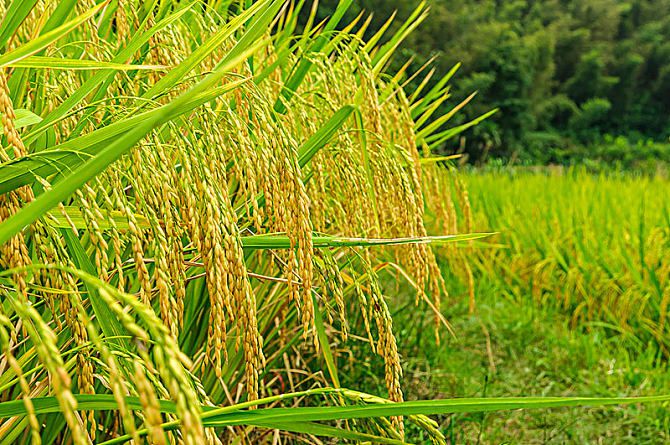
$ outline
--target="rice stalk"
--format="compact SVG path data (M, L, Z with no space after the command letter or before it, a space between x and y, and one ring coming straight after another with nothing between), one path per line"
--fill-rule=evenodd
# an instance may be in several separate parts
M389 79L379 72L413 24L404 24L388 45L377 48L362 41L354 25L334 31L348 4L342 3L328 25L292 37L298 10L277 0L260 1L238 10L225 2L188 4L160 1L151 7L132 0L104 3L78 1L74 12L84 17L59 37L47 31L67 22L68 14L49 1L26 6L26 15L3 50L20 52L32 40L47 39L37 53L86 63L92 70L53 69L9 66L0 73L0 107L4 136L0 162L0 234L5 240L0 261L4 312L3 355L17 379L2 392L3 399L21 398L27 415L13 438L27 428L34 437L43 426L31 403L38 374L27 376L21 370L42 366L51 378L43 391L56 395L66 425L54 431L52 441L137 441L142 434L157 443L224 443L234 436L248 442L263 440L262 426L204 429L202 408L263 400L285 390L338 385L336 361L364 336L380 359L388 400L403 402L402 365L390 310L394 288L407 281L416 290L415 305L434 311L437 333L446 291L437 256L467 258L455 246L434 250L425 221L434 209L446 218L438 233L455 235L472 230L468 193L451 170L423 164L419 134L411 111L432 106L411 101L401 88L403 73ZM371 431L393 441L404 439L403 417L357 422L348 438ZM111 396L117 410L108 416L93 410L78 414L75 396ZM17 106L35 113L36 122L23 129L15 124ZM326 425L292 426L287 430L334 434ZM433 422L411 419L441 444ZM440 197L457 193L463 221L459 226L455 202ZM329 375L320 370L322 356L329 362ZM171 413L162 412L167 398L175 405ZM332 404L345 404L345 398L333 397ZM105 61L128 65L119 70ZM136 408L127 397L140 397Z

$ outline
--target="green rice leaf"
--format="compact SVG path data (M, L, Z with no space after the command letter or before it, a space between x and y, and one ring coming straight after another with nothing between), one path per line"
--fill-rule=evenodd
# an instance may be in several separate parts
M656 403L670 401L670 395L640 397L552 397L502 398L466 398L412 401L397 403L376 403L363 405L257 409L253 410L239 410L232 406L223 409L209 406L202 406L202 416L204 427L223 427L237 425L256 425L264 427L299 431L309 428L316 434L331 437L341 437L329 428L322 428L306 423L338 420L396 416L488 412L522 409L540 409L570 407L595 407L639 403ZM113 396L100 394L92 395L75 394L78 410L117 410L117 403ZM40 397L31 399L37 414L54 413L59 412L60 408L56 397ZM6 418L25 415L26 409L22 400L0 402L0 418ZM174 402L160 401L158 406L163 413L176 413L176 408ZM126 403L131 410L143 409L138 397L126 397ZM123 436L103 443L108 445L127 442L131 436ZM342 389L341 393L353 397L361 397L366 395ZM172 422L165 425L167 430L178 426L178 422Z
M312 240L314 248L344 247L364 247L398 245L409 244L441 244L480 239L493 235L495 233L475 233L471 234L467 234L436 236L392 238L357 238L322 235L313 235ZM287 235L273 234L265 234L261 235L246 236L241 238L244 249L287 249L291 247L290 239Z
M36 124L42 121L42 118L29 110L23 109L14 110L16 118L14 121L14 126L17 128L23 128L32 125ZM2 123L0 120L0 131L3 127Z
M15 63L40 51L65 35L71 32L83 23L88 20L104 7L107 3L101 3L72 20L13 50L0 55L0 68L11 66ZM23 2L13 2L12 4L19 3ZM0 37L1 42L3 37Z
M298 162L301 167L306 166L316 153L327 144L346 121L355 108L351 105L345 105L336 112L322 127L305 141L298 150Z
M8 66L22 68L42 68L66 70L90 70L107 69L123 71L142 70L163 70L167 67L160 65L142 65L126 64L93 60L75 59L41 56L31 56L9 64Z

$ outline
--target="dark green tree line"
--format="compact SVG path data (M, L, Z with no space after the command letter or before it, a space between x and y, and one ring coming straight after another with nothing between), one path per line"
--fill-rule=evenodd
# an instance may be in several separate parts
M462 66L453 84L453 99L442 105L449 108L476 89L478 96L457 117L463 121L474 118L493 108L500 107L500 112L468 133L465 149L473 161L492 157L539 162L560 162L610 150L625 151L627 147L643 156L660 151L655 145L667 143L670 135L670 0L431 0L430 14L418 31L408 38L394 63L398 65L413 57L412 69L416 70L435 55L438 74L447 72L455 63L461 62ZM355 0L352 16L363 10L374 14L368 33L374 32L397 9L397 25L419 4L416 0ZM318 13L322 19L335 9L336 1L322 0ZM444 150L453 151L458 144L452 141ZM668 149L660 155L670 157Z

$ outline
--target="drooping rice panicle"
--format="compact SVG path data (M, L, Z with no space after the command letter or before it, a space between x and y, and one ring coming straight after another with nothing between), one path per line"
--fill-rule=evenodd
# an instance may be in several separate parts
M155 443L225 443L234 436L253 443L266 437L252 427L204 428L205 407L251 403L284 392L340 385L335 366L340 355L353 354L355 343L367 337L372 352L378 354L389 400L403 401L402 368L388 297L403 281L412 284L416 302L429 301L437 320L445 290L432 246L418 242L427 236L425 209L433 206L448 217L445 233L457 234L455 202L442 203L435 197L455 173L423 166L410 102L392 78L381 74L376 49L367 47L352 24L339 32L335 25L311 26L296 36L298 7L277 1L193 3L79 0L70 11L56 2L40 0L26 10L25 20L1 22L0 27L17 25L1 48L7 53L40 44L19 57L25 68L10 60L0 71L0 111L3 127L0 173L11 171L0 183L0 232L36 207L31 223L20 226L1 247L0 292L10 292L16 309L7 313L8 329L2 355L17 378L1 395L24 401L31 436L44 429L31 397L55 395L66 426L54 431L54 441L94 442L148 439ZM354 238L412 239L407 245L365 249L315 243L324 234ZM403 418L355 423L397 441L403 437ZM117 408L77 411L77 400L96 401L96 396L111 396ZM48 374L51 380L34 390L29 387ZM434 424L424 422L421 427L434 437ZM269 243L261 249L250 248L258 239ZM25 373L31 365L45 370Z

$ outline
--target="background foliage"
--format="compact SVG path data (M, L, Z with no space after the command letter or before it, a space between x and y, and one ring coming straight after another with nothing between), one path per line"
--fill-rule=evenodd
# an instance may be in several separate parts
M420 31L411 35L396 56L395 63L400 65L412 56L412 68L417 69L436 55L434 82L457 63L463 63L452 92L457 101L477 90L479 95L458 118L465 121L493 108L500 108L500 112L471 131L463 148L473 160L483 160L491 157L535 163L567 163L588 158L608 163L622 150L635 152L638 158L661 157L666 163L670 156L667 144L670 128L670 0L549 0L479 1L434 0L429 3L431 11ZM395 9L400 18L407 17L418 2L411 0L357 0L349 13L354 16L362 10L374 13L369 32L381 26ZM324 18L338 2L323 0L319 12ZM451 153L458 145L452 142L443 149ZM419 79L411 82L415 88Z

